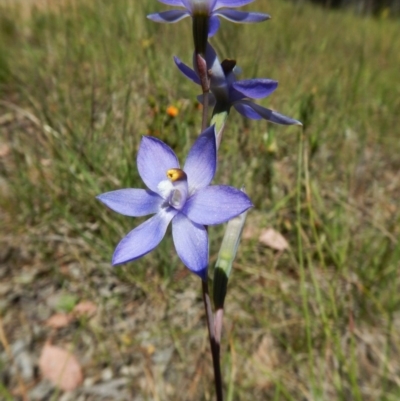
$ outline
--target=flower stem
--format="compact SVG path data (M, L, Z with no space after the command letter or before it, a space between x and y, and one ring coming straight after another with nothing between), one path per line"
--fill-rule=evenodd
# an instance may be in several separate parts
M204 305L206 314L210 345L213 362L215 384L216 396L216 401L223 401L222 380L220 364L220 341L216 337L215 329L213 312L209 292L208 283L206 280L202 280L202 289Z
M208 114L209 94L210 86L208 74L208 70L206 61L201 54L195 54L195 58L200 79L203 95L203 100L202 123L202 132L208 127Z

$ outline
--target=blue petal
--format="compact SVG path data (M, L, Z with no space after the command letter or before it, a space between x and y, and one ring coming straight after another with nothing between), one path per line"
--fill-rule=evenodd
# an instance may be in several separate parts
M215 106L216 102L215 96L210 92L208 95L208 105L210 108ZM199 103L202 104L203 104L204 95L202 94L196 97Z
M236 7L240 7L248 4L253 2L255 0L217 0L214 10L216 10L223 7L232 7L230 8Z
M96 197L111 209L114 211L123 215L136 217L143 216L150 214L157 213L163 201L161 197L155 193L144 189L121 189L119 190L113 191L102 194Z
M187 11L181 10L170 10L162 12L158 13L155 13L147 15L147 18L155 22L162 23L174 23L179 21L189 16L190 15Z
M151 218L147 220L129 233L122 239L115 250L112 261L113 266L114 265L125 263L137 259L153 250L161 241L165 234L169 223L177 212L174 210L169 210L168 212L162 211Z
M208 3L208 9L210 13L215 9L216 4L218 0L205 0L206 3ZM195 1L197 0L193 0Z
M263 118L249 106L240 101L239 101L235 103L234 104L234 108L241 114L245 117L248 118L255 120L260 120Z
M185 8L191 12L192 12L192 0L182 0L182 3Z
M208 36L209 37L210 37L214 36L217 32L220 26L220 22L218 18L213 16L212 15L209 19Z
M261 106L249 101L240 101L241 104L244 104L250 107L258 114L264 119L273 123L284 125L302 125L302 123L296 120Z
M154 192L159 193L158 186L159 183L167 179L166 173L170 169L175 168L179 168L179 162L173 150L163 142L157 138L144 136L141 142L137 158L138 171L146 186Z
M172 6L179 6L184 7L184 6L181 0L157 0L161 3Z
M208 43L206 50L206 60L207 66L210 71L210 88L216 99L223 101L228 100L228 85L226 77L216 53L212 46ZM194 61L194 65L196 65L195 60Z
M186 77L190 79L195 83L199 85L201 84L200 80L198 76L194 70L193 70L181 61L178 57L174 57L174 61L176 65L179 69Z
M180 213L176 215L172 221L172 231L173 239L177 253L182 261L191 271L200 276L203 280L207 278L208 256L208 237L207 232L204 226L193 223L187 217Z
M183 168L187 175L189 190L189 194L191 194L196 190L203 188L209 185L214 176L216 170L217 156L215 129L214 125L206 129L198 138L190 150Z
M230 103L234 103L235 102L247 98L245 97L247 96L233 88L232 83L229 87L229 99Z
M261 22L271 18L268 14L249 12L244 12L233 10L227 9L223 9L213 13L213 15L222 17L230 21L240 23L252 23Z
M222 186L209 186L197 192L188 199L182 211L189 219L198 224L209 225L219 224L225 222L242 213L253 206L248 196L243 192L233 187L220 185Z
M232 87L237 91L244 95L244 96L249 98L260 99L269 96L273 92L274 92L278 85L278 82L270 79L249 79L247 80L243 80L232 83ZM238 99L230 99L233 101Z

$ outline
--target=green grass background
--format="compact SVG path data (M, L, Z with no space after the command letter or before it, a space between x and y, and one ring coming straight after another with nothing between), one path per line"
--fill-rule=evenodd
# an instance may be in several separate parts
M221 58L234 58L243 71L241 78L266 77L279 80L278 91L260 103L304 122L304 130L245 120L232 110L219 155L219 169L215 182L237 186L244 184L256 207L248 214L247 226L229 286L223 340L223 367L227 400L321 400L396 401L400 399L400 242L400 157L399 124L400 102L400 20L360 18L346 12L330 11L303 3L270 0L257 2L250 8L273 15L270 21L255 25L237 25L222 21L221 31L212 42ZM92 0L33 8L28 18L21 18L21 7L3 4L0 13L0 171L1 241L29 255L29 262L49 265L49 275L65 293L93 300L103 307L99 322L78 327L79 335L65 334L84 353L83 335L89 335L98 351L84 366L88 374L107 364L117 374L126 361L148 360L143 341L157 349L173 347L173 357L166 372L158 373L155 362L150 358L144 386L136 375L129 382L129 390L147 400L213 400L212 374L200 297L200 284L195 276L188 275L176 255L169 234L152 254L123 268L111 269L109 262L116 243L141 220L115 215L95 200L95 195L117 188L142 186L136 167L136 154L142 134L155 135L169 144L182 160L199 132L201 113L195 98L200 89L180 75L171 58L174 54L190 65L192 49L189 19L174 25L158 25L144 17L164 7L153 0ZM269 226L282 233L289 242L290 249L280 254L258 243L259 232ZM60 273L62 265L75 263L85 279L66 278ZM223 229L211 228L211 260L215 261ZM98 291L111 281L131 288L127 293ZM145 315L134 327L122 325L127 316L135 316L138 307ZM180 109L177 118L169 118L165 110L172 104ZM14 275L22 268L16 261Z

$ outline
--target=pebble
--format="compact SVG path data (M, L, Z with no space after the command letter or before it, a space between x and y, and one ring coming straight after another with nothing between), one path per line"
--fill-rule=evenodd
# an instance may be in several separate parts
M31 381L34 376L34 368L31 354L28 351L28 343L22 340L18 340L12 344L11 349L15 363L20 374L22 378L26 381Z
M108 397L112 399L121 401L126 400L132 400L126 389L127 382L127 378L120 378L98 384L91 387L86 387L82 390L87 394L95 395L99 397Z
M107 368L103 370L102 369L101 375L101 379L104 381L108 381L112 379L113 377L113 372L111 368Z
M29 400L34 401L41 401L45 400L47 396L52 392L53 386L47 381L41 381L38 385L33 388L29 393Z

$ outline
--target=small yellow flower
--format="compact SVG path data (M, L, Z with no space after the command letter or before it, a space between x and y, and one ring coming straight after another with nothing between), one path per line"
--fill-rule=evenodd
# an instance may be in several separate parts
M173 106L169 106L166 110L167 115L173 118L175 118L179 113L179 109L177 107Z

